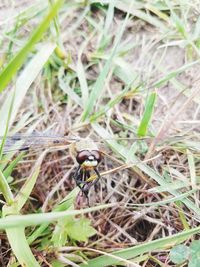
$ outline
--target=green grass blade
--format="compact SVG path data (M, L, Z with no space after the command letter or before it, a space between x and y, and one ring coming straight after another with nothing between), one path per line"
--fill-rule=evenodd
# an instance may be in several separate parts
M31 60L22 72L18 78L16 82L15 91L15 97L13 105L11 117L9 122L10 126L13 122L15 118L27 92L33 82L47 61L54 50L55 48L55 44L48 43L44 44L43 44L39 51ZM0 109L0 136L4 135L6 126L6 122L8 115L8 111L12 101L13 96L13 92L10 92L7 96L3 103L3 104Z
M190 228L190 226L187 221L187 216L184 211L184 207L180 201L176 201L176 205L178 206L178 211L180 219L181 222L184 228L184 230L189 230Z
M189 165L190 177L192 187L196 188L197 184L196 174L195 161L193 153L189 150L187 150L188 164Z
M179 74L183 72L193 66L199 63L200 60L195 60L197 61L194 61L190 63L184 65L179 68L178 68L175 70L168 73L162 78L154 83L152 86L152 87L156 87L158 88L160 87L167 82L178 75Z
M122 92L110 100L102 109L91 116L90 117L90 122L94 122L96 120L100 117L104 115L113 107L118 103L120 102L130 89L131 85L130 84L126 86L122 91Z
M181 196L176 197L168 198L165 200L163 200L155 202L140 204L134 204L131 206L135 207L133 206L140 207L146 207L159 206L163 206L167 204L176 202L176 204L179 200L183 200L182 199L192 195L193 193L197 191L197 189L192 189L194 190L191 190L185 193L179 195Z
M181 194L177 191L179 190L168 189L168 184L162 176L146 164L139 160L135 155L129 155L129 152L130 149L123 146L119 144L114 140L111 140L112 136L102 127L98 124L93 122L92 126L96 133L104 139L108 139L106 141L114 151L118 153L125 161L126 163L127 156L128 154L129 156L129 161L130 159L132 163L136 162L136 166L132 168L136 171L137 173L138 169L145 173L159 184L164 187L165 187L168 192L173 195L177 197ZM200 218L200 210L190 199L186 198L181 201L187 206L187 207L195 212L198 218Z
M111 204L100 205L98 206L84 209L80 210L72 210L57 212L53 212L37 214L21 215L11 215L7 216L4 218L0 219L0 229L6 229L16 227L25 227L33 225L38 225L40 224L53 222L58 220L59 219L66 218L69 216L74 216L87 213L90 212L96 211L102 209L109 208L113 207L117 205L115 202ZM9 210L5 210L4 215L8 215L10 210L8 209ZM10 211L13 212L13 210Z
M90 260L85 264L82 264L79 266L84 267L94 267L92 266L98 267L109 266L119 264L119 260L114 259L111 255L120 257L123 259L132 259L136 257L145 253L148 253L157 249L161 250L166 248L170 246L175 246L173 245L178 244L191 237L191 236L200 232L200 227L197 227L190 230L187 230L175 235L164 238L158 239L153 241L147 242L143 244L125 249L113 253L112 252L110 256L101 256L94 259Z
M10 188L6 179L4 175L0 169L0 190L4 197L8 205L12 204L14 200L14 198Z
M8 111L8 115L5 127L5 133L4 133L2 141L0 147L0 159L2 159L3 153L3 151L4 145L6 141L6 137L8 133L10 121L13 107L14 102L15 98L15 90L11 99L11 103Z
M138 128L137 134L139 137L146 136L149 124L152 117L156 101L157 94L155 93L157 92L152 92L148 98L146 103L144 113L142 119Z
M40 155L40 156L36 162L30 175L23 186L22 187L17 195L15 199L15 204L17 211L18 213L24 205L28 199L32 191L35 184L40 171L40 167L45 156L47 152L47 150Z
M80 190L78 187L75 187L62 201L62 202L57 205L53 210L54 211L64 211L68 210L72 208L76 198ZM36 240L36 239L40 237L47 228L49 224L50 223L43 223L45 224L41 224L28 238L28 243L30 244Z
M91 112L93 108L96 103L97 99L101 96L102 90L103 92L104 83L112 65L114 57L117 51L117 49L123 34L128 20L129 14L128 12L126 16L126 17L119 33L116 37L114 46L112 50L111 54L109 58L105 64L102 70L95 83L91 92L88 100L85 106L85 108L82 115L82 121L84 121L87 119Z
M14 168L15 168L19 161L21 161L24 156L24 152L23 152L19 154L15 159L8 163L10 164L8 166L3 172L6 179L10 176Z
M67 78L65 74L65 69L62 67L61 67L58 73L58 76L59 86L64 93L68 95L71 99L81 107L83 106L82 100L70 86L67 80Z
M88 99L89 91L87 82L86 75L83 64L81 58L83 54L84 49L85 49L92 37L93 37L94 33L92 33L83 43L79 49L78 57L77 68L76 73L77 71L77 76L79 80L81 92L82 98L82 103L86 103Z
M112 26L112 24L114 17L114 11L115 1L111 0L109 4L107 14L106 13L105 25L103 31L103 37L104 37L103 39L107 37L108 34L109 36L109 30Z
M37 28L33 34L27 42L23 47L10 62L3 70L0 74L0 92L2 92L14 76L18 70L26 60L28 54L36 43L43 37L43 33L46 31L49 26L52 19L56 16L57 12L61 6L63 1L62 0L58 0L52 7L49 12L47 16L46 16Z
M23 227L20 227L16 228L11 228L6 230L6 233L11 247L14 254L21 265L21 266L30 267L40 267L39 263L38 263L33 255L26 239L25 233Z
M171 17L172 21L175 25L178 32L186 39L187 39L186 24L185 26L184 20L180 19L176 13L174 11L170 2L171 1L166 0L165 1L169 8L171 13Z
M157 28L162 32L167 32L169 30L161 20L155 16L151 15L151 14L138 9L133 6L135 5L133 5L130 11L130 14L139 18L142 20L143 20L150 24L155 26ZM125 12L128 12L128 8L129 2L128 0L125 4L124 1L120 0L121 1L116 1L116 8L117 8Z

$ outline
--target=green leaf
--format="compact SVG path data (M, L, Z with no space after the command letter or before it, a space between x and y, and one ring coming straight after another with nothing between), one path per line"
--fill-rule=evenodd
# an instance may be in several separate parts
M53 260L55 261L51 262L51 266L54 267L64 267L67 265L63 263L62 263L58 260Z
M91 226L90 225L90 220L84 217L77 218L74 216L68 216L67 218L59 220L56 226L52 236L52 241L55 247L60 247L64 246L69 238L74 240L77 241L83 241L85 242L89 240L87 239L95 234L96 234L96 230Z
M59 220L55 227L55 229L54 229L51 241L53 242L53 246L58 248L64 246L66 243L68 239L68 234L66 230L65 220L63 219L64 220ZM68 220L67 218L66 220Z
M62 4L63 0L57 0L54 5L53 4L48 14L43 20L34 32L28 41L3 70L0 74L0 92L2 92L8 84L25 61L29 52L30 52L35 44L43 37L43 33L46 31L50 24L50 23L57 13Z
M66 211L72 209L74 209L74 205L73 204L77 195L80 190L78 187L75 187L62 201L62 202L57 205L53 210L54 211ZM42 235L43 235L46 230L47 229L49 224L47 223L45 223L41 225L29 236L28 241L30 245L31 243ZM54 245L57 246L56 243L58 244L57 240L59 240L58 237L58 231L59 230L54 230L55 233L53 233L53 235L55 234L55 240L53 240L54 238L53 236L52 238L53 243L54 241ZM57 234L57 238L56 235L56 233ZM56 232L57 231L57 233Z
M59 204L52 210L55 211L63 211L70 210L70 208L74 208L73 202L74 203L77 196L80 190L78 187L75 187Z
M137 135L140 137L145 136L147 132L148 127L153 113L156 100L156 96L157 96L156 92L152 92L148 98L146 103L144 113L142 119L138 128Z
M170 254L170 258L172 262L176 264L180 264L184 262L186 260L188 260L190 252L189 246L188 248L187 246L180 244L182 245L175 246L175 247L171 249Z
M79 218L81 219L72 218L74 219L69 223L66 224L66 231L70 238L75 240L77 241L81 241L85 242L88 241L88 238L96 234L96 230L91 226L89 225L91 224L90 220L84 217Z
M189 265L187 266L192 267L199 267L200 265L200 240L196 240L192 241L192 242L190 246L190 249L191 257L189 261Z

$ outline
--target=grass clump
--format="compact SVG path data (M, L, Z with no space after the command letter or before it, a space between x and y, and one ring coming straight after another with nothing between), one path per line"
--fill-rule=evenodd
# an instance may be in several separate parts
M175 266L180 253L175 245L183 243L180 248L184 250L198 249L198 243L193 240L199 238L199 147L199 22L197 8L199 3L160 1L153 2L107 1L38 1L34 4L20 0L11 7L1 3L0 12L0 45L1 49L0 62L0 135L2 139L0 150L1 162L0 168L1 210L0 228L2 229L1 266L8 266L89 266ZM75 138L79 135L83 138L89 137L97 142L103 156L102 162L98 168L103 177L97 185L91 188L89 195L90 208L77 189L72 178L75 164L70 153L68 146L43 146L38 140L28 152L16 153L22 143L14 144L7 152L8 136L19 134L29 135L36 132L52 137L61 135ZM178 263L183 265L198 261L197 254L190 251L189 257L182 258ZM4 14L11 14L8 19Z

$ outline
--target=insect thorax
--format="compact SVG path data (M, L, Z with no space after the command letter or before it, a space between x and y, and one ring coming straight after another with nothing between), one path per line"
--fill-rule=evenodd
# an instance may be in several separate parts
M90 139L84 139L86 140L81 140L76 142L75 147L76 151L78 152L84 150L92 151L93 150L99 150L98 147L95 142Z

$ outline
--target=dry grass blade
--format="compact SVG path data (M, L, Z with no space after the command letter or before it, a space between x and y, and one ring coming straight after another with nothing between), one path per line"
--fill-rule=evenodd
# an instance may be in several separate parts
M165 119L158 132L151 144L149 148L148 152L146 155L146 159L148 159L152 154L154 150L157 143L165 137L170 129L171 125L172 126L175 119L178 118L179 115L183 113L188 106L193 100L199 92L199 91L198 87L196 90L194 90L182 106L179 111L176 111L175 115L174 113L173 115L171 110L169 110L167 115L166 115Z
M197 243L200 235L199 225L200 217L199 184L200 162L200 141L199 134L200 126L199 69L200 25L198 1L143 1L113 0L65 1L57 14L61 0L37 1L34 4L27 0L12 1L12 5L5 1L0 2L0 90L3 90L8 82L13 81L13 85L0 95L0 138L3 142L0 151L0 185L5 201L0 222L0 228L7 233L9 241L2 232L0 239L0 266L25 264L29 266L101 266L175 266L177 258L171 258L170 250L176 244L183 242L182 247L190 248L193 238ZM102 177L98 182L93 165L87 173L87 177L75 171L73 159L78 159L76 153L71 157L69 145L85 138L94 140L94 145L82 146L83 150L99 150L92 155L101 154L101 160L96 167ZM84 209L88 204L87 200L75 183L74 176L91 185L88 196L91 208ZM190 266L197 257L191 254L180 265ZM17 148L21 147L24 152L17 155ZM34 130L39 133L41 138L34 137ZM50 11L49 16L44 19L48 7ZM54 135L42 138L51 131ZM20 72L15 82L15 76L20 68ZM10 252L10 244L14 253ZM15 136L15 140L8 138ZM16 92L13 99L14 88Z
M113 60L117 51L117 49L121 40L122 37L125 30L126 25L128 20L129 14L128 12L126 16L126 17L121 27L120 31L116 34L114 45L112 50L110 56L105 64L101 73L98 77L95 83L85 106L84 109L82 117L82 121L84 121L87 119L91 112L97 100L98 99L99 99L101 95L103 90L103 86L106 78L111 68Z

